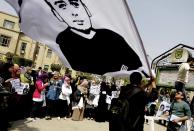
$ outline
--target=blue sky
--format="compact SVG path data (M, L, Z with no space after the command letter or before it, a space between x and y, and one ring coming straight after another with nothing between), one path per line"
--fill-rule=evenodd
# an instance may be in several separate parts
M180 43L188 45L194 47L194 1L192 0L129 0L129 4L134 18L142 39L144 44L146 48L147 54L149 54L152 59L164 52Z
M139 32L144 44L147 54L151 57L148 59L152 59L156 57L162 53L166 51L180 43L194 47L194 1L192 0L129 0L129 6L131 10L133 16ZM0 10L15 14L13 9L5 2L2 0L0 2Z

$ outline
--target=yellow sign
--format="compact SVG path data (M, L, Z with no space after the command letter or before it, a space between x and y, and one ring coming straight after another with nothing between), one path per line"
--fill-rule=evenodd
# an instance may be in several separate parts
M186 62L189 56L189 51L185 49L181 48L174 50L171 55L169 61L172 63L179 63Z

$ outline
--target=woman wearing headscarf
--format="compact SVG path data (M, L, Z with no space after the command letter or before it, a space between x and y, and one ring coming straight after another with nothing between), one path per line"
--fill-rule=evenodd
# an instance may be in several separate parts
M75 103L73 107L72 106L73 111L72 120L76 120L78 121L83 120L85 105L85 99L87 98L88 88L88 81L85 79L84 79L81 84L77 86L77 90L74 93L74 103Z
M31 75L32 70L31 67L26 67L25 70L26 68L25 72L20 74L21 85L23 85L24 89L23 91L24 93L23 97L25 97L24 100L25 115L29 116L30 110L31 112L32 104L32 97L34 90L34 86L33 77Z
M89 119L93 120L95 116L95 109L98 105L99 96L100 92L100 85L98 84L97 83L95 80L92 80L90 85L88 96L86 100L86 103L85 116L89 121Z
M72 89L70 84L71 80L70 76L66 75L64 77L64 81L62 85L62 90L59 96L59 103L60 103L59 107L60 111L59 110L60 114L59 115L61 116L57 117L60 119L60 117L64 117L65 120L66 118L69 114L70 97L70 96L72 93Z
M46 120L50 120L52 115L56 116L60 116L59 113L60 112L59 109L59 96L61 92L62 85L62 81L59 76L59 72L54 72L53 76L50 81L49 84L48 90L46 96L46 116L45 118Z
M107 95L110 90L110 88L108 84L104 81L102 81L100 87L100 95L98 103L98 107L96 109L95 117L95 121L100 122L106 122L104 121L108 120L108 105L106 101Z
M38 115L40 113L40 109L41 109L45 100L45 89L48 85L47 80L48 82L48 76L45 72L44 74L42 74L39 76L38 77L35 84L35 90L33 94L33 105L31 113L31 117L34 122L35 120L35 119Z
M21 86L21 82L20 77L21 71L19 67L19 65L15 64L14 64L13 68L9 71L11 71L11 78L6 80L5 83L11 83L11 87L10 90L13 94L9 97L8 104L9 113L10 117L10 120L14 120L23 119L24 117L24 104L25 99L23 87Z

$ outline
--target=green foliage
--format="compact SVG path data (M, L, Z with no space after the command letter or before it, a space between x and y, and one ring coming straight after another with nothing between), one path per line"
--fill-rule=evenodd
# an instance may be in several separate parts
M129 78L123 78L124 82L124 85L126 85L130 83L130 82Z
M56 71L60 72L60 71L62 67L62 65L58 64L53 64L55 63L51 64L51 69L53 72Z
M76 72L77 76L79 76L85 78L89 80L92 80L93 79L93 75L90 73L82 72L78 71Z
M7 60L7 62L12 62L14 55L13 53L9 52L8 51L5 55Z
M68 68L66 68L65 73L66 74L71 74L72 72L73 71Z
M90 73L83 73L83 77L84 77L89 80L92 80L93 77L92 76Z
M6 61L7 63L7 59L5 55L1 55L0 53L0 61L5 63Z
M32 60L26 59L18 56L14 56L13 59L13 63L17 64L21 66L30 66L31 68L33 61Z
M10 52L8 52L5 54L7 59L12 58L13 58L14 54Z

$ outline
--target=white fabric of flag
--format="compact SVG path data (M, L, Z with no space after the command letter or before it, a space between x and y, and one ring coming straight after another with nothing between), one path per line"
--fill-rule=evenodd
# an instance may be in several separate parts
M135 32L135 29L128 14L125 3L121 0L4 0L14 7L20 18L20 27L23 33L24 33L33 39L45 44L57 54L66 67L79 71L97 74L101 75L110 72L119 71L123 65L127 67L128 70L133 70L142 67L146 70L148 70L142 48L138 39L139 39Z

